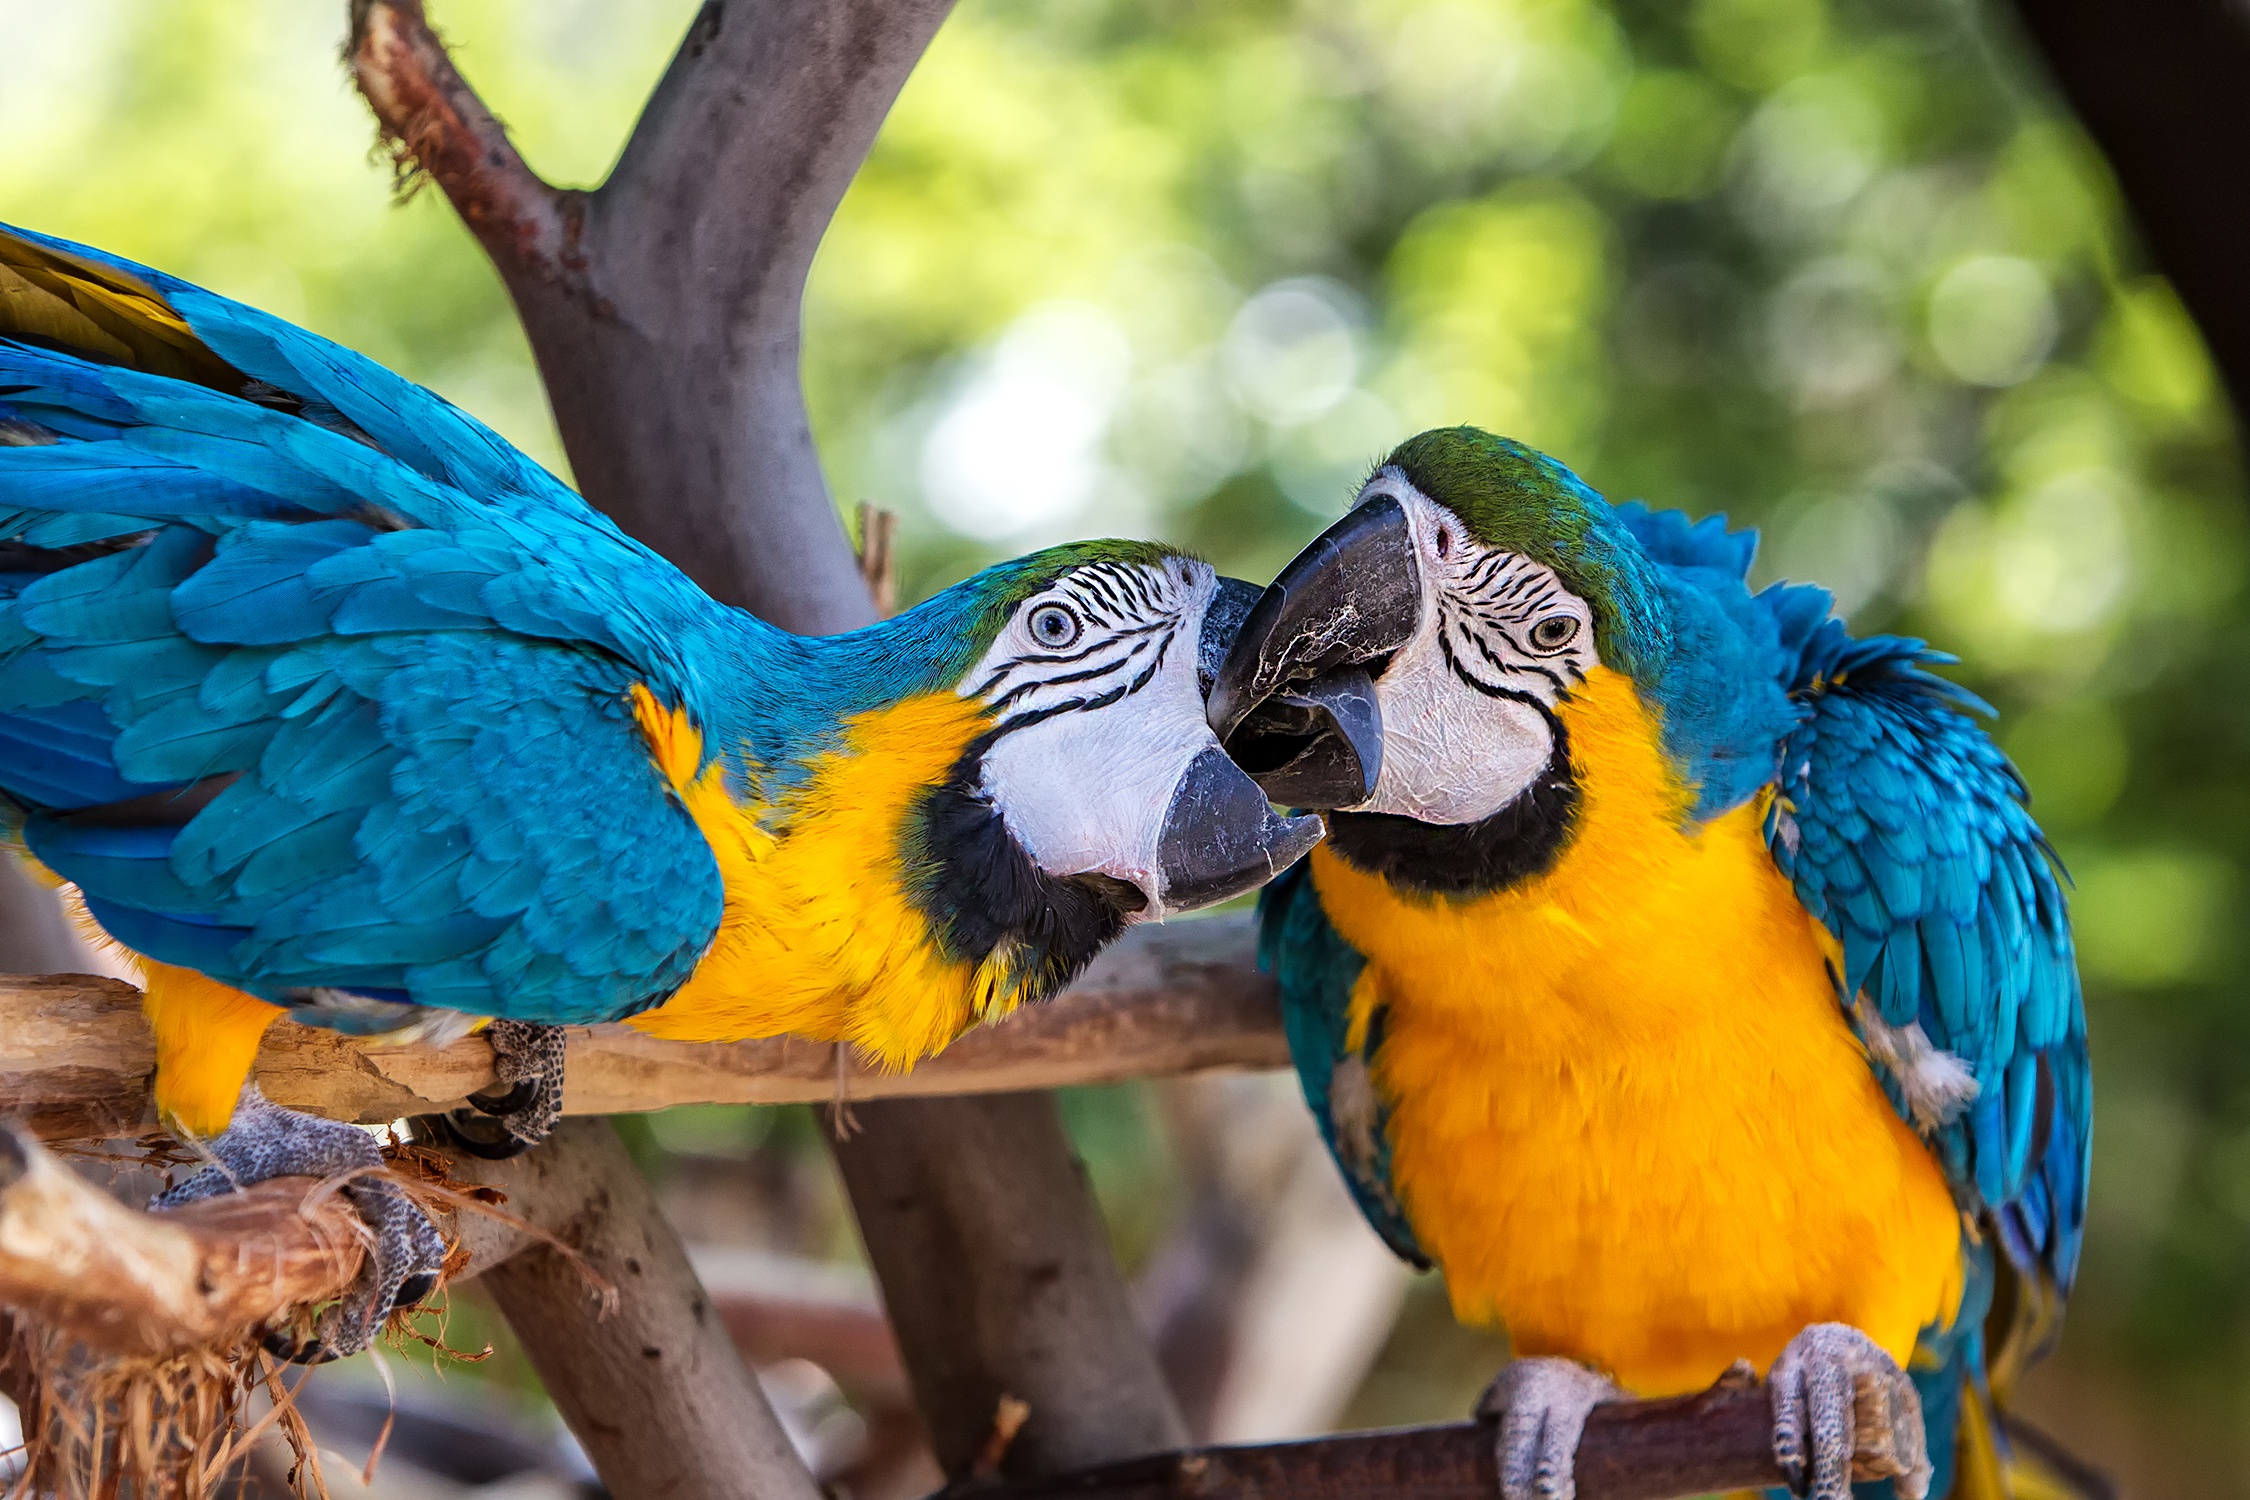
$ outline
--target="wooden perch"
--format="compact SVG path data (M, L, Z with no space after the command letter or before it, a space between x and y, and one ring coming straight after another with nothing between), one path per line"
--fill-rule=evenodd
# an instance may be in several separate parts
M782 1103L1004 1092L1223 1068L1273 1068L1288 1061L1271 982L1255 971L1247 918L1220 918L1138 929L1099 960L1065 996L967 1036L908 1074L881 1073L852 1062L839 1074L836 1046L786 1038L724 1045L654 1040L623 1024L571 1029L565 1107L572 1115L641 1112L690 1103ZM0 1116L17 1116L46 1139L89 1139L129 1133L155 1123L146 1092L155 1057L136 991L122 982L85 976L0 977ZM259 1056L256 1076L269 1097L285 1105L362 1123L379 1123L451 1107L493 1082L489 1047L473 1036L444 1047L375 1045L284 1022L273 1027Z
M285 1178L159 1216L127 1209L60 1164L25 1133L0 1131L0 1303L102 1355L156 1358L238 1343L248 1332L342 1293L360 1268L362 1237L347 1199L310 1178ZM464 1163L470 1177L506 1186L510 1209L560 1235L582 1261L477 1215L461 1222L468 1275L494 1271L501 1300L594 1301L601 1278L626 1285L617 1312L582 1329L535 1320L525 1336L548 1380L601 1379L615 1359L661 1357L695 1370L711 1410L698 1426L731 1435L743 1465L776 1463L786 1445L727 1346L726 1319L708 1317L703 1296L668 1297L639 1282L692 1284L661 1216L606 1124L589 1120L569 1124L555 1142L514 1163ZM1199 1500L1315 1492L1327 1500L1488 1500L1495 1492L1492 1424L1473 1422L1283 1444L1182 1450L1018 1484L957 1487L955 1500ZM1770 1401L1763 1385L1735 1379L1693 1396L1599 1407L1589 1420L1576 1471L1582 1500L1651 1500L1782 1484L1770 1450ZM604 1472L636 1473L695 1461L694 1454L667 1446L659 1411L594 1430L587 1440ZM1882 1395L1871 1381L1862 1384L1855 1479L1875 1479L1901 1472L1880 1421ZM897 1356L883 1334L886 1371Z
M1302 1495L1327 1500L1493 1500L1498 1495L1495 1422L1484 1421L1363 1433L1291 1443L1195 1449L1156 1455L1023 1484L954 1487L949 1500L1255 1500L1259 1497ZM1600 1406L1588 1418L1574 1470L1578 1500L1672 1500L1718 1492L1767 1489L1787 1484L1771 1450L1771 1406L1767 1389L1759 1382L1724 1380L1709 1390L1689 1396ZM1865 1482L1905 1472L1888 1444L1881 1391L1870 1377L1859 1382L1853 1479Z
M386 139L436 179L481 241L517 306L576 479L587 499L717 597L796 633L829 634L869 624L878 613L830 500L807 418L798 356L805 277L831 217L905 79L950 8L951 0L704 0L605 183L591 192L549 194L447 59L417 0L355 0L348 59ZM955 1349L976 1344L982 1378L1011 1389L1059 1358L1090 1366L1138 1336L1102 1227L1053 1111L1032 1122L1001 1097L873 1102L859 1110L860 1135L835 1147L872 1253L894 1268L912 1261L878 1246L870 1175L851 1164L909 1142L930 1155L917 1231L952 1234L947 1215L979 1212L977 1181L1005 1172L1025 1198L1055 1208L1010 1232L1029 1264L1070 1268L1088 1293L1025 1303L1006 1270L958 1260L932 1285L886 1276L885 1297L895 1309L932 1295L943 1303L901 1347L909 1368L956 1367ZM1045 1390L1023 1449L1098 1462L1185 1437L1152 1358ZM1188 1064L1176 1052L1120 1057L1134 1039L1114 1034L1066 1058L1001 1042L983 1075L969 1067L980 1051L950 1050L949 1075L917 1071L902 1089L1020 1087ZM622 1500L795 1493L811 1487L799 1464L731 1465L710 1460L664 1476L605 1466L602 1477ZM705 1075L675 1098L810 1098L834 1092L829 1049L778 1045L745 1054L722 1092ZM563 1414L583 1439L665 1384L681 1392L671 1409L701 1411L685 1367L642 1363L611 1372L611 1392L580 1384L557 1393ZM508 1312L515 1323L583 1324L583 1306L526 1284ZM729 1452L725 1437L670 1422L663 1437L678 1453ZM715 1051L650 1053L631 1052L699 1072L722 1061ZM1257 1042L1267 1060L1281 1055L1269 999ZM831 1083L772 1086L809 1062ZM965 1142L1003 1138L1010 1150L978 1159ZM897 1090L865 1077L847 1084L862 1099ZM650 1098L647 1075L627 1066L628 1097ZM701 1297L683 1268L666 1296ZM590 1103L580 1083L572 1108L632 1108L631 1102ZM1002 1121L1037 1133L1032 1142L1000 1137ZM1159 1442L1132 1445L1132 1434L1162 1431ZM971 1223L953 1241L985 1234Z
M307 1177L280 1178L159 1216L126 1208L54 1160L29 1135L0 1129L0 1304L104 1354L157 1358L230 1344L295 1307L332 1298L359 1273L365 1233L348 1199Z

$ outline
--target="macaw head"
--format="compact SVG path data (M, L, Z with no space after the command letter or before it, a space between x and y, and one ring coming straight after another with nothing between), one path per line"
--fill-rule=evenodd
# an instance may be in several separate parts
M923 690L959 708L939 710L958 738L935 747L947 768L938 784L921 789L904 827L912 892L953 955L980 961L1009 952L1029 969L1017 989L1038 994L1064 979L1126 925L1208 906L1257 887L1303 855L1322 835L1318 817L1278 815L1253 780L1226 755L1206 718L1207 689L1257 591L1170 547L1104 540L1057 547L995 566L873 630L887 656L935 664Z
M1284 805L1331 810L1331 846L1351 862L1433 890L1491 890L1542 868L1567 835L1592 746L1571 746L1571 708L1610 684L1643 708L1689 817L1706 817L1745 801L1773 775L1775 747L1796 716L1779 684L1777 631L1743 586L1755 535L1606 501L1563 465L1520 444L1467 427L1426 432L1405 442L1371 475L1348 514L1295 558L1253 607L1216 679L1209 706L1214 729L1270 796Z

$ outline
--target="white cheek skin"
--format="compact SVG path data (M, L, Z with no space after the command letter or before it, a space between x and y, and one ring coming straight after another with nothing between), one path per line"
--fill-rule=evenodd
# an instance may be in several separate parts
M1094 872L1129 882L1144 891L1153 913L1160 899L1159 841L1175 788L1196 756L1216 742L1208 727L1198 681L1196 644L1213 583L1206 578L1186 610L1163 666L1144 688L1098 710L1066 712L1002 736L984 756L982 790L1000 811L1010 833L1042 870L1057 877Z
M1421 625L1414 640L1402 648L1375 687L1384 735L1383 759L1373 796L1354 811L1389 813L1431 823L1455 825L1478 822L1500 811L1533 784L1551 759L1555 745L1548 720L1532 704L1479 692L1452 670L1437 637L1442 618L1437 590L1466 588L1477 567L1477 554L1457 545L1448 558L1439 558L1433 542L1441 526L1460 536L1459 522L1401 479L1387 488L1406 510L1426 594ZM1582 601L1567 597L1555 604L1581 619L1585 633L1574 656L1583 670L1596 662L1590 647L1591 615Z
M1479 694L1452 674L1431 642L1416 641L1376 685L1383 726L1383 758L1374 795L1355 810L1394 814L1436 824L1468 824L1493 815L1527 789L1546 766L1554 746L1546 718L1528 704Z

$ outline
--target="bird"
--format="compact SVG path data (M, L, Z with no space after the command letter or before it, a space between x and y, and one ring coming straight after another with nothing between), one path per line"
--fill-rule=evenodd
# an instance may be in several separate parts
M1399 1256L1440 1270L1459 1320L1506 1330L1513 1356L1488 1394L1506 1500L1569 1500L1582 1426L1600 1402L1694 1392L1743 1367L1771 1373L1775 1454L1797 1494L1850 1495L1854 1379L1873 1380L1906 1472L1861 1494L2004 1496L2009 1446L1995 1403L2055 1337L2080 1255L2088 1183L2091 1089L2085 1019L2059 863L2030 814L2025 783L1974 717L1990 710L1935 670L1954 660L1911 638L1852 635L1824 589L1786 582L1750 592L1756 532L1604 498L1560 462L1507 438L1460 426L1412 436L1379 463L1343 517L1283 570L1245 620L1208 698L1215 730L1279 804L1324 811L1329 837L1260 896L1260 961L1277 976L1292 1059L1326 1142L1368 1221Z
M544 1135L559 1111L562 1025L615 1021L690 1043L785 1035L843 1044L895 1071L1057 989L1129 925L1225 900L1271 877L1320 837L1318 818L1280 816L1217 744L1202 697L1256 589L1164 544L1111 540L1065 544L994 566L894 617L836 637L799 637L716 601L507 442L430 391L289 323L134 262L28 230L0 228L0 788L14 841L143 972L159 1117L211 1160L159 1208L287 1172L344 1173L378 1243L359 1284L278 1352L313 1361L363 1348L388 1310L427 1294L444 1251L426 1217L366 1170L380 1163L364 1130L275 1107L248 1080L259 1039L277 1019L383 1038L488 1036L500 1084L453 1117L463 1145L502 1155Z

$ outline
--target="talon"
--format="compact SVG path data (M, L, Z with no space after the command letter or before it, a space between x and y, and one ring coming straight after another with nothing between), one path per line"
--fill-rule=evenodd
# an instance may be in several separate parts
M1792 1340L1769 1375L1773 1406L1773 1452L1793 1492L1813 1500L1850 1500L1855 1453L1861 1445L1855 1429L1857 1381L1870 1378L1882 1389L1896 1492L1906 1500L1924 1500L1932 1475L1918 1393L1895 1361L1861 1331L1840 1323L1812 1324Z
M530 1148L534 1143L515 1134L500 1120L478 1110L454 1109L441 1115L425 1117L435 1121L441 1133L451 1145L474 1156L488 1160L505 1160L514 1158Z
M300 1341L291 1334L281 1330L272 1330L265 1335L261 1342L266 1352L282 1363L309 1366L330 1362L339 1356L316 1336Z
M1596 1405L1627 1398L1627 1393L1597 1372L1572 1360L1557 1358L1516 1359L1506 1366L1479 1403L1479 1415L1500 1417L1500 1430L1496 1450L1502 1500L1575 1500L1575 1458L1587 1417Z
M373 1173L383 1162L372 1138L359 1128L276 1107L251 1085L245 1087L231 1125L207 1147L214 1163L158 1196L151 1205L160 1211L279 1176L345 1177L343 1190L373 1238L357 1280L319 1318L311 1335L300 1342L289 1328L268 1330L261 1342L278 1359L307 1366L352 1355L368 1345L393 1307L414 1304L432 1288L445 1260L446 1244L426 1214L394 1184Z
M539 1080L527 1078L518 1080L503 1090L471 1094L466 1102L477 1111L490 1116L503 1117L520 1113L533 1103L539 1091Z
M565 1058L564 1032L562 1028L497 1018L482 1032L493 1052L496 1081L491 1088L469 1097L467 1106L433 1118L440 1133L464 1152L489 1160L509 1159L545 1139L560 1117Z

